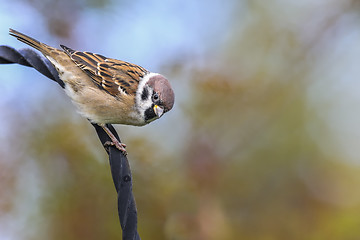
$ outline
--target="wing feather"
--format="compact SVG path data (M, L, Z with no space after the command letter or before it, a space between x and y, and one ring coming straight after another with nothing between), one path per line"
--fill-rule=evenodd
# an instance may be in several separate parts
M140 66L123 61L104 57L103 55L86 52L75 51L65 46L61 45L61 46L68 55L75 63L78 67L82 69L93 81L99 88L106 91L112 95L117 97L123 94L131 95L135 95L140 80L148 71Z

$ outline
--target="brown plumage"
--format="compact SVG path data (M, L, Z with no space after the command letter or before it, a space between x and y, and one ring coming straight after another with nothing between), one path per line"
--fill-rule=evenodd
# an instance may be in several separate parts
M148 71L140 66L129 63L124 61L108 58L101 55L88 52L75 51L63 45L60 45L69 56L76 64L79 67L91 77L97 85L105 90L111 94L111 95L116 96L119 94L119 87L126 94L135 95L139 83L139 79L143 77Z
M10 29L10 34L19 40L40 51L54 66L57 69L60 79L64 80L66 92L78 108L80 113L93 122L101 125L111 138L116 147L125 152L124 148L104 125L108 123L123 124L141 126L147 124L156 119L161 117L164 113L172 109L174 102L174 93L167 79L159 74L150 72L140 66L123 61L105 57L101 55L88 52L82 52L73 50L65 46L61 45L62 50L51 47L15 30Z

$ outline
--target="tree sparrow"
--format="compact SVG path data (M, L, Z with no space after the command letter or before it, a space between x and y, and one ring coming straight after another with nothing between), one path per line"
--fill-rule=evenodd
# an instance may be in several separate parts
M105 57L101 55L88 52L82 52L73 50L65 46L61 45L62 50L51 47L15 30L10 29L8 33L21 41L38 50L53 64L57 71L61 80L65 83L65 90L68 95L76 106L81 114L92 122L101 126L112 140L111 145L114 145L126 155L125 145L119 142L106 126L106 124L122 124L140 126L145 125L159 118L166 112L172 109L174 102L174 93L168 80L163 76L157 73L152 73L140 66L123 61Z

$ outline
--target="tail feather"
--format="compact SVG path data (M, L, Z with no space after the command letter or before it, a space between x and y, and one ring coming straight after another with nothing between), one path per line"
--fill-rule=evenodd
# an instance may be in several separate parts
M15 37L20 41L44 53L48 52L46 51L48 47L48 46L26 35L15 30L10 28L9 31L9 33L10 35Z

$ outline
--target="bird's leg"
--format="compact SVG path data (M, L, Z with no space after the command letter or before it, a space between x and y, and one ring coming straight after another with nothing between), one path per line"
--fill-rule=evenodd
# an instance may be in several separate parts
M123 143L119 142L109 129L105 126L107 125L99 124L107 134L110 137L111 141L111 142L109 141L105 142L104 146L114 146L119 150L125 155L127 155L127 152L125 148L127 146Z

